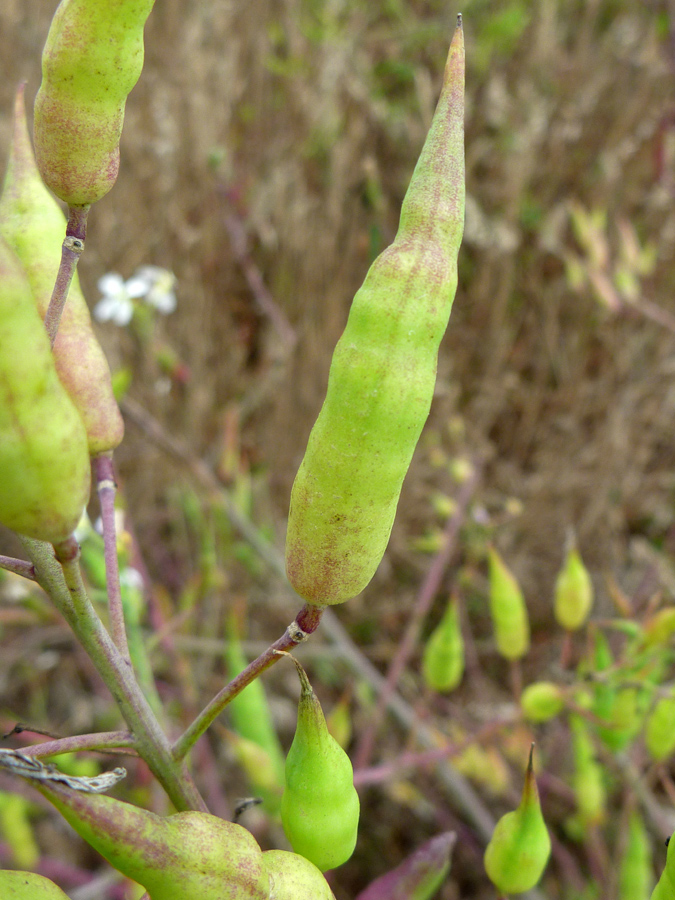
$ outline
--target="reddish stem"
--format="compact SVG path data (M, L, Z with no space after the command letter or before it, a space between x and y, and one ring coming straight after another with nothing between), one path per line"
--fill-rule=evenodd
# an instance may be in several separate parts
M33 564L27 561L6 556L0 554L0 568L4 569L18 575L30 580L35 580L35 570Z
M61 261L54 288L45 317L44 322L52 347L55 341L61 317L67 298L70 285L85 244L87 216L90 206L69 207L69 215L66 230L66 236L63 241Z

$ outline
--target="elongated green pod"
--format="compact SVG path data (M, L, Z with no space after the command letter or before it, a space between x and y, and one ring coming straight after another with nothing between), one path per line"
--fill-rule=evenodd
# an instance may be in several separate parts
M426 683L431 689L441 692L450 692L460 684L464 671L464 645L459 617L458 600L454 596L449 602L440 623L429 638L424 648L422 664L422 671Z
M573 714L570 718L574 764L573 788L581 822L585 827L599 825L606 816L606 792L602 767L598 762L592 740L588 732L585 721L579 716Z
M42 81L35 103L34 135L38 167L47 186L69 206L88 206L103 197L115 183L119 166L119 142L123 124L126 98L140 77L144 58L143 29L155 0L62 0L53 18L42 56Z
M526 719L531 722L543 722L548 721L558 715L564 707L564 692L556 683L543 681L527 685L520 698L521 708Z
M567 553L563 566L556 579L554 611L557 622L567 630L577 630L586 622L593 603L593 589L590 577L576 546L571 546Z
M675 900L675 840L671 838L668 844L668 849L665 867L652 893L650 900Z
M494 548L489 547L490 607L495 639L499 653L507 659L512 660L521 658L529 649L530 639L529 621L524 597L521 589L515 577Z
M68 537L76 527L89 496L90 468L86 434L81 419L57 375L48 337L37 311L30 287L19 261L4 239L0 238L0 523L35 539L57 543Z
M252 835L243 827L203 812L184 812L165 818L104 795L81 792L57 783L36 782L35 786L59 811L80 836L122 873L145 887L152 900L186 900L193 897L202 900L269 900L269 878L263 866L262 852Z
M13 137L0 203L0 231L19 258L30 283L40 316L45 318L60 263L62 242L66 232L66 219L61 209L44 185L36 165L27 128L22 86L16 95ZM124 425L117 403L113 395L110 370L106 358L93 330L90 313L75 272L53 349L56 370L84 422L90 455L113 450L123 439Z
M349 758L328 731L321 706L300 664L294 659L302 684L295 735L286 760L285 773L285 787L281 804L281 816L285 833L294 851L312 862L322 871L337 867L351 857L356 843L360 807L358 796L353 784L353 770Z
M446 832L427 841L394 869L389 871L372 882L357 896L354 900L431 900L445 879L450 869L452 851L456 840L456 835L452 832Z
M659 699L646 721L645 736L645 743L650 756L655 760L660 762L668 758L675 750L675 690L669 696Z
M68 900L67 895L55 884L50 880L38 874L27 872L11 870L0 870L0 897L4 900Z
M543 818L536 782L533 771L531 750L521 803L515 811L506 814L499 820L485 853L484 862L487 873L494 885L504 894L519 893L529 890L539 882L548 861L551 850L550 837Z
M321 607L342 602L361 592L371 579L387 547L402 484L431 405L435 382L438 348L448 322L457 283L457 257L463 230L465 191L463 137L464 91L464 45L460 21L450 48L440 100L402 207L399 229L393 244L376 259L354 299L346 328L336 347L330 371L326 398L313 430L292 490L286 546L286 570L292 586L306 601Z
M628 840L620 860L618 883L618 900L647 900L653 885L651 843L642 818L638 812L634 810L630 816L628 824Z
M335 900L334 895L321 871L312 863L301 855L281 850L270 850L263 853L263 865L269 877L270 889L269 900Z

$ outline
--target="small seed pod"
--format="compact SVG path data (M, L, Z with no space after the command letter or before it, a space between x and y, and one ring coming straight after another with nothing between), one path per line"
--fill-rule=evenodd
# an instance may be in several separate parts
M668 842L668 848L666 862L664 869L658 882L651 896L651 900L675 900L675 841L671 838Z
M551 853L551 840L543 818L535 777L533 773L531 749L521 803L516 810L503 816L498 823L486 850L484 860L486 871L493 884L504 894L519 893L529 890L537 884L543 873Z
M531 722L544 722L556 717L564 707L564 694L561 688L554 682L534 682L525 688L520 699L521 706L525 718Z
M606 793L602 768L596 758L595 750L584 720L577 715L570 716L570 727L572 734L573 757L574 761L573 788L581 822L585 828L600 824L606 816Z
M455 832L446 832L427 841L419 847L398 866L372 881L354 900L431 900L444 881L450 869L452 851L456 840Z
M60 208L43 183L36 165L27 129L22 87L16 95L13 140L0 202L0 231L17 255L28 278L40 316L44 319L50 300L61 257L61 245L66 232L66 220ZM124 424L112 390L110 370L106 358L93 330L90 313L75 272L53 349L57 373L82 418L86 430L90 456L115 449L123 438Z
M285 788L281 804L281 814L284 830L293 850L312 862L322 871L337 867L351 857L356 843L360 807L358 796L353 784L353 770L349 758L328 731L321 706L300 664L293 658L302 684L296 732L286 760L285 773Z
M269 877L270 887L269 900L335 900L334 895L321 871L312 863L304 857L287 851L277 850L271 850L263 852L263 866Z
M647 719L645 733L645 742L648 752L654 760L660 762L670 757L675 749L675 691L669 696L660 698Z
M618 882L618 900L646 900L653 886L651 843L641 816L635 809L630 816L628 826L628 840L621 857Z
M67 895L55 884L45 877L34 873L10 870L0 870L0 897L4 900L68 900Z
M53 18L42 56L42 81L35 103L35 144L38 166L46 185L69 206L89 206L105 195L115 183L119 166L119 143L123 122L126 98L140 76L143 64L143 29L155 0L62 0Z
M0 234L0 474L0 522L11 529L35 539L58 543L68 538L77 525L89 496L90 484L90 466L85 430L80 417L57 375L48 337L37 311L31 289L17 257Z
M529 621L524 597L521 589L515 577L494 548L489 547L490 607L495 639L499 653L508 660L520 659L529 649L530 640Z
M433 690L441 692L450 692L460 684L464 671L464 643L461 630L457 597L452 597L449 602L442 619L426 643L423 654L422 671L426 684Z
M593 589L590 577L576 546L572 545L568 551L564 564L556 579L554 612L557 622L564 628L571 631L579 629L586 621L590 612L593 602Z

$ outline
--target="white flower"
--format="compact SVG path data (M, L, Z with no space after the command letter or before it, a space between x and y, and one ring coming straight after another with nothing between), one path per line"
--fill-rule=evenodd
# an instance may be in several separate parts
M99 322L111 321L120 326L127 326L134 315L135 300L142 299L162 314L168 314L174 311L176 304L176 298L174 290L176 279L172 272L157 266L142 266L126 283L118 273L107 273L98 280L98 288L103 296L94 309L94 316Z
M142 296L145 301L163 314L168 314L174 311L176 307L176 299L174 288L176 281L175 275L168 270L155 266L143 266L138 269L135 275L127 282L127 286L136 289L142 288L142 292L137 296Z

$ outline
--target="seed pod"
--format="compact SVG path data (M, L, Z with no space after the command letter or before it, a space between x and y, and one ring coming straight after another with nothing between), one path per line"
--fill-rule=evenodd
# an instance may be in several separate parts
M45 877L34 873L10 870L0 870L0 897L4 900L68 900L67 895L55 884Z
M27 129L22 86L16 95L13 139L0 204L0 231L19 258L29 281L40 316L44 319L60 263L62 242L66 231L66 220L59 206L45 187L36 165ZM114 449L122 441L124 424L112 391L111 375L106 358L93 330L90 314L76 272L70 287L53 350L57 373L81 416L86 430L90 454L94 455Z
M524 596L516 579L495 549L490 546L489 551L490 607L495 639L499 653L507 659L514 660L521 658L528 651L530 640L529 623Z
M544 722L556 717L564 707L564 694L562 690L557 684L550 682L535 682L525 688L520 699L521 706L525 718L531 722Z
M570 727L572 735L574 765L573 786L580 819L584 827L599 825L606 816L606 793L602 768L597 761L593 744L583 719L575 715L570 717Z
M651 896L650 900L675 900L675 840L671 838L668 843L668 848L666 862L664 869L658 882Z
M488 876L498 889L505 894L524 892L534 887L541 878L551 852L551 841L542 814L536 782L533 772L531 750L521 803L516 810L503 816L497 824L485 853L484 862Z
M660 762L670 757L675 749L675 690L669 696L660 698L647 719L645 733L645 741L648 752L654 760Z
M62 0L53 18L42 56L42 81L35 103L34 133L37 162L44 181L55 194L70 206L88 206L103 197L115 183L119 166L119 142L123 123L126 98L140 76L143 64L143 28L155 0Z
M590 612L593 601L593 589L589 574L576 547L571 545L562 568L557 577L555 588L555 598L554 611L557 622L564 628L571 631L579 629L586 621Z
M286 546L286 568L292 587L307 601L320 607L345 601L362 591L374 574L387 546L403 481L430 408L435 382L438 348L448 321L457 283L457 255L463 231L464 207L463 103L464 79L464 47L460 22L450 48L440 100L403 204L399 229L393 244L374 262L352 304L347 325L333 356L325 402L313 429L292 490Z
M451 855L457 836L452 832L446 832L429 840L419 847L398 866L373 881L354 900L431 900L445 879L450 869Z
M145 887L152 900L185 900L192 897L201 900L269 900L269 878L263 866L262 852L252 835L243 827L203 812L184 812L165 818L104 795L81 792L58 783L40 781L34 785L61 813L77 833L122 873Z
M312 863L302 856L282 850L270 850L263 853L263 866L269 877L270 889L269 900L336 900L326 880L320 870Z
M633 811L630 816L628 826L628 840L620 861L618 884L618 900L647 900L653 885L652 871L651 844L643 820L637 811Z
M90 469L85 430L79 415L58 378L47 335L37 311L30 287L13 251L0 235L0 473L0 523L35 539L57 543L68 537L77 525L89 496Z
M284 830L293 850L312 862L322 871L335 868L351 857L356 843L359 814L359 799L353 784L353 770L349 758L328 731L321 706L300 664L294 659L302 684L296 732L286 760L285 773L285 788L281 804L281 814Z
M441 621L429 638L424 648L422 670L426 684L433 690L441 692L449 692L455 689L461 681L464 671L464 645L459 618L458 599L451 598Z

